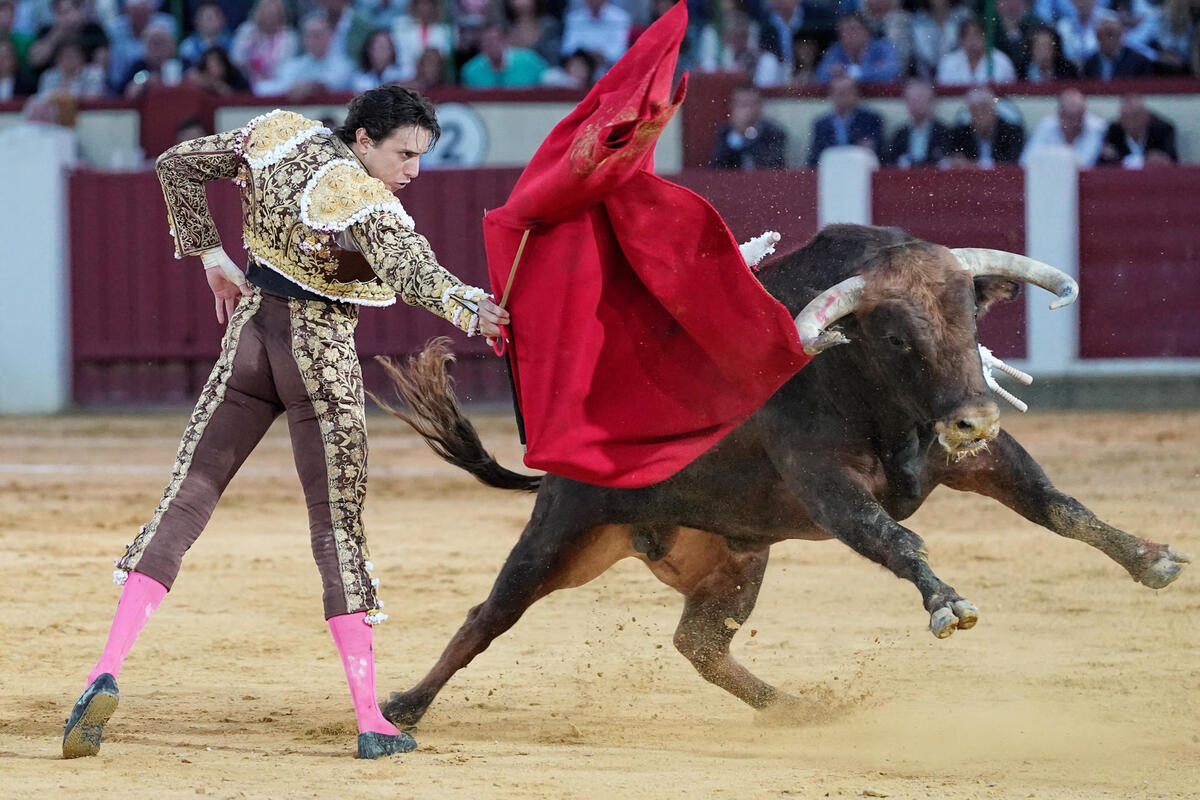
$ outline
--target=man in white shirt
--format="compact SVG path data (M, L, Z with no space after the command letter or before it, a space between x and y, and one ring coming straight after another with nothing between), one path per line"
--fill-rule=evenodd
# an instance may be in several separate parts
M333 33L327 21L322 17L313 16L304 21L302 33L303 53L288 59L281 64L275 78L260 82L254 86L254 93L260 95L288 95L293 100L324 91L339 91L347 88L354 66L332 49Z
M564 57L581 50L594 54L606 70L626 52L632 22L630 14L606 0L585 0L584 7L566 14L560 50Z
M937 83L947 85L974 85L1008 83L1016 80L1015 68L1007 55L998 49L988 51L983 25L977 18L969 17L960 24L959 48L942 57L937 67Z
M1026 167L1033 151L1041 147L1052 145L1066 145L1074 150L1079 168L1089 168L1095 165L1102 149L1107 126L1101 118L1088 111L1086 98L1078 89L1068 89L1059 96L1057 113L1043 118L1028 141L1020 159L1021 165Z

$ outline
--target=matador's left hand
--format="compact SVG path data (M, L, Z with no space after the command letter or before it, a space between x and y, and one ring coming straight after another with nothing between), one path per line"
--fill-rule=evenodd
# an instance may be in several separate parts
M495 337L500 335L500 325L510 325L511 319L508 311L494 302L491 298L485 297L480 300L478 314L480 325L480 332L487 337Z

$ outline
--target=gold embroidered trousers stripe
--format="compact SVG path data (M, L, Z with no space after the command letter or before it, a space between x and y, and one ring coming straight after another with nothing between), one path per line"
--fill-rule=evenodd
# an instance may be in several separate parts
M323 604L326 617L363 611L374 612L379 606L367 567L369 557L361 519L366 492L367 447L362 376L353 338L358 307L348 304L292 299L256 290L253 296L242 298L229 323L218 360L200 396L180 446L172 476L156 512L117 564L119 570L140 572L171 588L184 554L201 533L226 486L278 415L287 415L295 462L308 506L311 544L323 584Z

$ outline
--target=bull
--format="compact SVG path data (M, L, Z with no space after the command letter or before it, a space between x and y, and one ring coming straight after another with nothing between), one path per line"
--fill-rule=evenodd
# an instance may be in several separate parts
M761 409L674 477L641 489L616 489L582 483L558 475L528 476L509 471L494 460L457 404L444 367L452 357L443 343L434 342L405 369L384 363L410 412L379 403L414 427L441 456L493 487L537 492L532 516L503 566L486 600L473 608L428 674L408 691L391 694L383 713L398 725L415 725L448 680L519 619L534 602L554 591L586 584L622 558L637 557L662 581L685 596L673 643L704 678L759 710L794 699L754 675L730 655L731 640L754 608L772 544L787 539L836 539L914 585L920 593L932 633L940 639L977 624L978 609L932 572L921 537L902 524L939 485L986 495L1061 536L1081 540L1105 553L1142 584L1159 589L1176 578L1188 558L1166 545L1142 539L1107 524L1052 484L1038 464L999 424L999 412L982 365L975 322L995 303L1014 299L1025 281L1057 294L1056 305L1074 301L1078 286L1068 275L1031 259L997 251L948 249L915 238L898 229L839 225L826 228L802 249L778 259L759 274L762 285L794 315L806 351L821 354L780 388Z

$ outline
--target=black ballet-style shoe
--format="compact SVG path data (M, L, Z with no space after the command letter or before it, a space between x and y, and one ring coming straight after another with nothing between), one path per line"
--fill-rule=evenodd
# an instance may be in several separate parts
M402 732L396 735L392 735L374 732L366 732L358 734L357 745L357 758L364 759L374 759L389 755L411 752L416 749L417 743L409 734Z
M65 726L62 749L63 759L97 755L100 747L103 728L116 709L120 696L114 676L105 672L94 680L83 693L73 708Z

